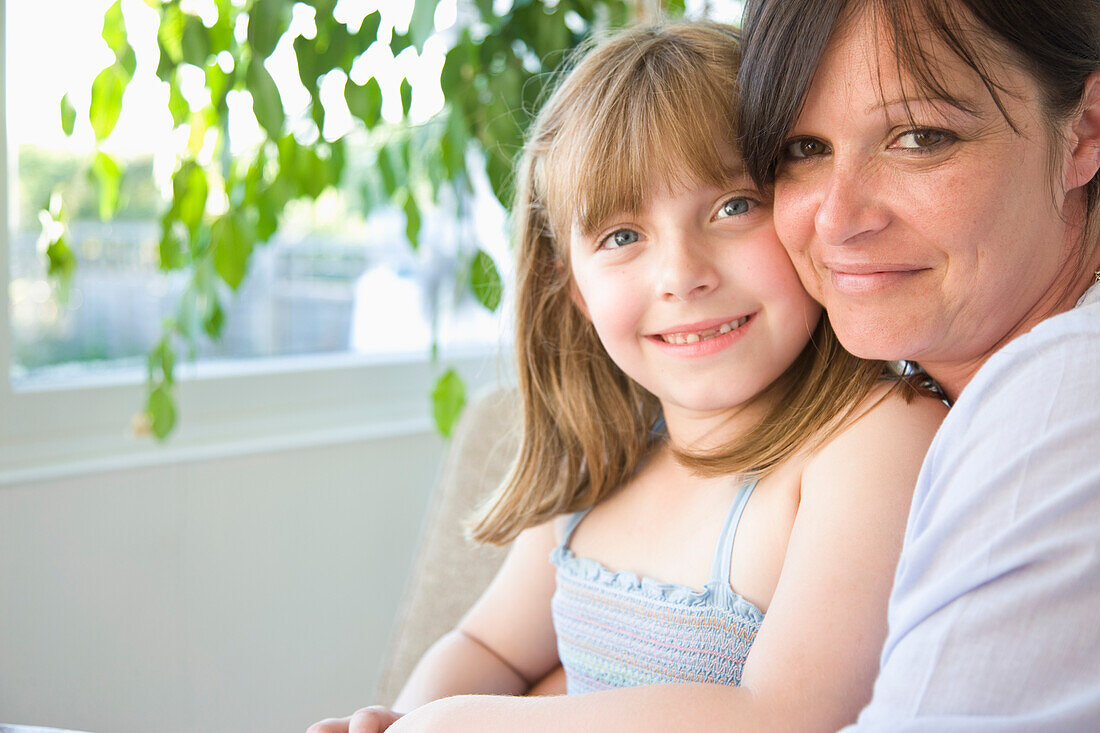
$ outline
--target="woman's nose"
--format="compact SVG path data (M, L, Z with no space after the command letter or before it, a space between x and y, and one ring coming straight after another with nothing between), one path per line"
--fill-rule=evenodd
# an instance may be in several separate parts
M679 236L667 237L661 247L663 255L658 263L656 282L658 294L663 300L691 300L714 290L718 284L718 274L708 247L701 237Z
M889 220L889 214L876 192L890 182L873 180L874 172L869 166L839 161L831 167L828 177L823 180L823 190L814 218L816 233L823 243L833 245L846 245L857 244L867 237L885 228Z

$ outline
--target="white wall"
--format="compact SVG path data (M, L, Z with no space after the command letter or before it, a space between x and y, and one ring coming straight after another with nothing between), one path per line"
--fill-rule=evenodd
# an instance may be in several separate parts
M0 487L0 721L85 729L96 733L302 731L311 721L368 704L442 450L440 438L425 434L133 469Z

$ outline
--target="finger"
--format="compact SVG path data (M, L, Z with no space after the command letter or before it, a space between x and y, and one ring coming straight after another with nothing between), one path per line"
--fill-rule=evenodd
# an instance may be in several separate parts
M389 709L381 706L373 706L357 710L351 717L348 733L382 733L401 716Z
M307 729L306 733L349 733L349 726L350 718L329 718L313 724Z

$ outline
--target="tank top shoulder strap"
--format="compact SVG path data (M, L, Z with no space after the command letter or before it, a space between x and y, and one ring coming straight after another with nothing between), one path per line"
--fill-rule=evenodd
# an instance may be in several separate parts
M568 549L570 544L571 538L582 519L591 511L592 506L573 513L569 515L563 528L560 546L563 549Z
M719 581L728 586L731 568L732 549L738 525L745 507L757 482L756 477L749 477L744 480L729 509L716 549L712 566L711 581Z

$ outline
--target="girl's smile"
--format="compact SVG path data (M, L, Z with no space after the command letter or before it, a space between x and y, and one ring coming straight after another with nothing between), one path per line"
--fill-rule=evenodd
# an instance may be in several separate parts
M723 319L715 326L714 321L675 327L666 332L654 334L650 336L659 346L668 346L668 352L679 356L690 357L706 355L719 351L730 345L744 333L752 316L752 315Z

